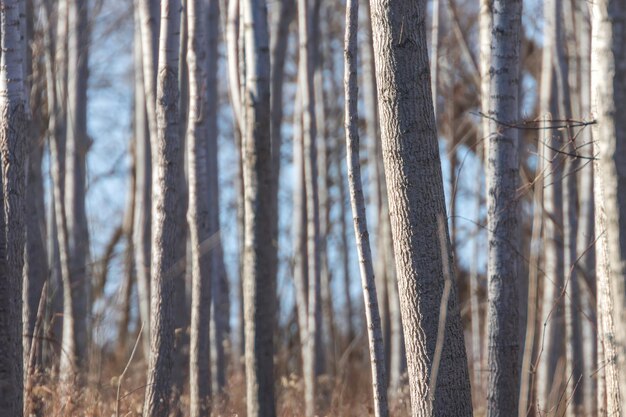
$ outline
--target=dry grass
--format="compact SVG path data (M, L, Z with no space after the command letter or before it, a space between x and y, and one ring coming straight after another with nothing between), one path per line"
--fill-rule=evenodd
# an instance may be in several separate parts
M73 390L69 396L64 395L56 377L49 373L41 373L35 377L27 403L33 416L59 417L72 416L107 417L116 417L117 387L119 377L126 365L127 359L108 358L102 360L96 371L90 371L88 381L84 383L82 388ZM370 370L366 355L355 353L348 358L334 376L320 375L318 382L318 416L362 417L373 415ZM303 379L295 372L287 372L287 365L281 361L288 357L294 357L293 352L281 352L277 357L277 374L276 389L278 417L301 417L304 413ZM119 401L119 417L135 417L141 415L145 385L145 360L136 357L129 367L121 386ZM212 416L246 416L245 395L245 380L241 371L231 371L225 393L217 396L214 400ZM408 388L395 394L391 404L392 415L400 417L409 415L409 397ZM187 391L189 387L185 387L182 395L174 396L172 403L172 417L182 417L188 415L189 405Z

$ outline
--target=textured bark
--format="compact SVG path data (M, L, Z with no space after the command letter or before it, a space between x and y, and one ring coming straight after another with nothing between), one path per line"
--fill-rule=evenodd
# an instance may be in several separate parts
M211 236L216 230L210 216L210 202L205 194L210 188L210 181L208 173L208 139L209 135L207 119L208 114L207 97L205 91L208 73L208 52L205 46L208 37L205 31L205 8L202 0L190 0L187 5L187 21L188 39L187 62L189 74L189 115L187 131L187 154L189 182L189 205L187 215L189 226L191 244L192 288L190 344L190 415L196 417L210 415L211 369L210 365L211 347L209 336L211 317L211 283L215 271L212 268L214 247L209 246Z
M66 128L66 147L65 204L69 257L69 269L71 285L74 320L74 334L76 349L75 372L80 372L85 369L86 363L88 331L87 324L89 305L87 272L87 264L89 243L85 203L86 181L86 156L89 145L88 141L86 116L87 110L88 47L89 41L87 14L87 2L83 0L68 0L68 47L67 66L68 70ZM62 373L69 368L62 367Z
M310 27L309 0L298 0L298 8L299 52L298 56L300 93L302 109L302 125L306 198L307 228L308 287L307 296L307 315L306 332L301 331L303 347L303 369L305 389L305 416L314 417L315 411L316 365L318 361L318 351L317 344L321 321L320 290L320 244L319 235L320 231L319 210L318 175L314 86L314 71L312 59L312 49Z
M389 415L387 400L384 352L382 328L378 306L378 302L366 215L366 209L362 186L360 164L358 122L357 49L358 11L358 0L349 0L346 5L346 25L344 47L344 77L345 111L346 149L347 173L357 250L358 252L368 334L372 379L372 386L374 402L374 413L376 417L385 417Z
M276 255L274 246L266 242L272 231L270 217L276 215L272 210L271 188L272 176L272 165L270 119L270 65L267 13L265 0L244 0L242 4L245 54L245 80L242 97L242 106L244 125L243 131L245 218L244 289L245 348L247 411L249 417L275 416L273 357L274 352L273 343L275 312L275 280L271 273L271 264Z
M22 273L25 242L25 226L24 215L25 201L26 135L28 108L24 89L23 56L22 48L25 41L21 36L21 24L19 14L19 0L6 0L1 3L0 14L0 27L2 31L0 67L0 143L2 190L0 194L0 200L3 204L3 214L0 219L0 337L3 341L0 351L0 409L5 416L21 416L23 412L22 299Z
M178 188L180 184L179 171L181 145L180 132L178 72L181 3L176 0L164 0L161 4L161 31L160 35L156 109L158 129L158 134L153 143L155 172L152 183L153 191L152 209L151 324L151 346L146 393L143 414L147 417L167 416L170 407L171 381L174 345L174 320L173 313L174 281L179 274L175 247L178 243L177 228L177 210L179 195Z
M489 183L487 202L488 208L488 342L489 390L487 407L489 416L513 416L518 412L519 366L519 324L517 282L519 271L519 237L517 191L519 168L518 139L517 130L504 128L498 122L513 124L518 120L519 58L521 39L521 16L522 2L518 0L510 1L495 0L493 4L492 57L491 61L489 113L491 117L487 172Z
M144 353L144 357L148 358L150 349L150 263L151 241L151 208L152 154L150 145L151 135L148 118L143 66L143 44L141 34L141 22L139 9L136 5L134 11L135 26L134 59L135 63L134 78L135 85L134 108L135 153L136 187L133 234L134 261L137 275L137 292L139 308L139 316L144 328L141 336Z
M557 372L558 361L564 356L564 330L565 326L562 301L559 297L563 288L564 278L564 253L562 232L563 222L563 195L562 190L564 157L558 151L561 147L559 132L551 129L552 124L551 120L558 118L558 87L555 68L555 50L557 46L556 17L556 0L544 1L544 34L545 44L543 49L540 94L540 109L544 129L540 134L540 142L546 166L544 172L544 209L545 217L543 234L545 263L543 268L545 276L542 282L542 296L540 322L542 328L538 351L538 367L535 379L537 389L536 396L536 404L539 412L545 412L555 406L558 400L559 387L564 375Z
M430 84L425 28L425 1L401 1L391 2L378 0L371 3L371 9L383 150L399 290L408 366L413 416L468 416L472 414L471 397L466 355L453 275L447 226L441 169ZM445 330L439 330L440 315ZM437 349L438 339L442 339Z
M600 337L604 342L604 354L606 381L607 415L621 415L626 409L626 370L626 190L626 113L626 81L624 70L626 59L625 41L626 9L624 1L603 0L592 3L592 89L593 113L597 121L592 133L597 142L597 152L598 158L594 182L596 218L596 233L600 239L597 245L597 268L598 292L603 292L602 297L598 296L598 312L601 317L603 333Z

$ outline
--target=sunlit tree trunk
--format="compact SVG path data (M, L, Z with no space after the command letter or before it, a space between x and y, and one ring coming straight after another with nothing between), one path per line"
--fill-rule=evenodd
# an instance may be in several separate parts
M379 0L371 2L371 10L383 151L401 307L406 349L413 416L468 416L472 414L470 385L455 285L447 226L442 177L431 91L426 40L425 13L425 1L398 1L391 3Z
M68 44L67 67L68 71L67 84L66 143L65 208L66 212L70 275L74 320L74 333L77 349L77 354L74 371L80 373L86 369L88 332L87 323L89 308L89 286L87 264L89 253L89 242L86 211L86 158L90 140L87 135L87 92L89 32L88 27L87 2L83 0L68 0Z
M161 28L159 50L156 111L158 129L153 148L154 174L152 184L153 190L152 211L151 318L151 348L149 360L148 376L143 413L145 417L167 417L170 406L171 382L175 338L174 333L173 300L175 288L174 281L178 275L175 245L179 243L177 237L177 210L179 196L178 189L180 181L178 177L181 151L178 78L180 37L180 0L163 0L161 4Z
M139 7L135 5L134 12L134 34L135 38L134 47L134 93L135 168L136 172L134 221L133 230L133 244L134 262L136 271L137 293L140 319L143 324L142 343L145 358L149 356L150 346L150 278L151 219L151 182L152 156L150 144L151 133L149 125L143 66L143 49L144 45L141 34L141 21Z
M511 1L495 0L493 4L493 25L491 51L489 116L491 116L487 172L489 188L487 201L488 209L488 333L489 343L488 358L489 374L487 408L489 416L513 416L518 410L519 321L517 284L520 262L518 248L519 234L517 196L519 169L518 137L515 129L503 129L499 122L513 124L518 120L519 59L521 40L521 20L522 2L518 0Z
M374 401L374 413L376 417L385 417L389 415L387 400L384 351L382 329L377 298L373 264L369 240L369 234L367 226L366 209L361 179L359 145L358 119L357 48L358 13L358 0L348 0L346 7L346 26L344 46L344 78L346 149L347 172L349 189L360 269L364 299L372 376L372 386Z
M596 295L594 233L593 164L591 160L582 160L578 176L579 198L579 224L577 240L577 252L580 259L578 263L585 285L581 287L582 330L584 366L584 375L592 376L597 368L597 330L596 311L594 303ZM576 53L578 61L579 79L579 106L578 113L575 117L586 120L590 118L591 106L591 26L589 9L590 5L572 0L572 5L574 17L574 29L577 36L577 44ZM596 395L597 378L586 378L586 384L584 393L585 411L588 415L595 415L596 407ZM578 135L577 146L579 154L587 158L593 157L593 148L591 130L588 126Z
M276 415L274 392L273 345L276 293L275 277L271 275L271 264L276 255L274 245L267 244L267 239L272 233L272 223L269 219L277 214L272 212L271 184L272 180L272 147L270 127L270 64L267 13L265 0L244 0L241 5L244 31L245 75L242 92L243 134L243 152L245 215L244 290L245 348L247 411L249 417L271 417Z
M624 1L601 0L593 3L591 11L592 21L592 67L591 71L592 111L597 121L593 128L593 133L597 146L595 154L599 158L595 166L594 192L595 196L597 247L598 314L601 318L603 332L600 336L604 343L604 360L599 362L605 365L607 415L621 415L626 409L626 327L626 227L626 191L626 172L624 168L626 164L626 78L624 72L626 61L625 41L626 9Z
M189 179L189 205L187 215L191 240L192 292L190 340L190 415L194 417L208 416L210 412L211 376L210 358L211 354L211 344L209 339L211 316L211 284L215 270L212 268L215 248L211 243L211 235L216 232L210 218L210 201L205 194L210 188L210 181L208 173L208 113L207 96L205 91L208 74L208 52L206 48L205 17L206 9L202 0L189 0L187 4L187 28L188 32L187 63L189 74L189 111L187 127L187 151Z

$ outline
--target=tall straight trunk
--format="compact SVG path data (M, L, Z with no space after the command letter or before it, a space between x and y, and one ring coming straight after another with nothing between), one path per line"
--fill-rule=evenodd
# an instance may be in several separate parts
M150 279L151 225L151 182L152 156L150 144L151 135L148 118L143 66L143 44L141 34L141 22L139 8L135 6L134 13L134 51L134 97L135 169L136 173L134 221L133 230L133 244L134 262L136 270L137 292L140 319L143 325L142 342L144 357L148 358L150 349Z
M298 0L299 60L299 83L301 88L302 124L306 192L308 280L307 322L303 340L303 360L305 391L305 417L313 417L315 413L316 373L316 365L318 361L318 349L317 345L319 328L321 323L320 294L320 248L319 233L320 229L319 210L317 148L316 135L314 85L314 71L312 57L309 6L309 0Z
M290 25L294 18L296 9L294 0L280 0L277 5L278 10L270 28L271 92L271 115L272 159L273 173L271 194L273 207L273 212L278 213L270 219L276 221L272 226L271 242L275 247L276 258L271 263L271 274L276 278L278 271L279 218L280 211L278 199L280 184L282 136L281 130L283 118L283 89L285 74L286 55L288 50L289 30Z
M564 298L565 336L565 379L567 398L571 399L567 407L558 406L557 413L563 408L567 416L583 416L583 395L587 381L583 376L583 361L580 304L581 298L580 279L577 264L578 194L577 180L576 176L580 166L578 157L566 157L563 180L563 219L565 288L567 294ZM565 54L572 54L576 49L575 39L571 40L574 31L573 26L572 5L570 0L556 0L556 64L559 93L559 112L567 120L573 120L573 108L578 104L576 89L577 78L570 73L577 68L576 60ZM568 127L565 131L563 148L569 153L575 155L577 151L577 145L574 141L574 130Z
M471 396L467 363L454 278L446 220L445 200L430 83L425 24L425 1L397 1L393 3L377 0L371 3L371 10L378 91L381 120L382 144L397 272L411 395L412 416L468 416L472 414Z
M584 368L584 375L589 376L593 374L597 368L597 346L596 311L594 303L595 299L595 268L594 233L593 164L590 160L582 160L578 176L579 222L577 241L577 252L580 259L578 263L586 284L582 290L581 299L581 306L583 314L582 329ZM579 103L578 118L589 119L591 110L591 75L590 71L591 61L591 27L589 5L572 0L575 30L577 35L577 53L579 76ZM585 412L589 415L594 415L596 410L596 394L597 378L586 378L586 384L584 392ZM578 152L583 156L588 158L593 156L593 151L591 129L586 128L579 134Z
M275 277L271 275L271 264L276 255L274 246L266 242L272 231L272 224L269 218L277 214L272 212L271 184L272 178L272 165L270 119L270 64L267 13L265 0L244 0L242 4L245 54L245 78L242 97L243 125L243 137L245 201L244 301L245 325L245 352L247 411L249 417L275 416L273 357L274 353L273 340L275 315L276 289Z
M159 18L159 0L135 0L135 8L138 13L138 19L135 23L139 28L141 40L142 71L144 83L144 91L146 102L146 107L151 143L156 142L157 133L158 125L157 127L156 105L157 71L159 51L159 47L158 43L160 27ZM156 149L152 149L155 153Z
M173 0L163 0L161 4L161 25L156 103L158 134L153 143L155 168L152 185L153 189L152 213L151 322L151 348L149 360L148 377L143 414L147 417L167 416L170 409L171 379L175 337L174 333L173 300L175 287L174 282L178 275L175 245L179 243L177 237L177 207L179 203L178 187L180 183L179 172L181 146L180 131L178 72L181 1Z
M74 320L74 333L78 353L75 371L85 370L88 338L87 321L89 308L87 263L89 243L86 210L86 158L89 142L87 135L87 91L89 34L87 16L87 2L83 0L68 0L68 70L66 128L66 149L65 204L70 265L70 274Z
M226 351L230 347L229 335L230 301L228 279L226 275L220 231L220 204L218 152L218 122L219 100L218 83L219 41L220 5L218 0L209 0L206 7L207 41L206 45L207 57L206 87L207 119L207 142L209 194L209 218L211 229L211 234L210 238L214 245L211 251L212 300L214 307L212 318L215 331L215 337L213 341L215 362L215 371L213 377L216 392L225 389L227 364Z
M321 17L322 13L326 8L322 6L322 0L314 0L311 12L311 37L310 41L312 45L311 60L313 67L313 87L315 106L315 122L320 140L317 139L319 214L320 288L320 299L321 319L316 342L318 353L317 358L316 371L318 375L324 372L334 375L335 353L335 324L333 318L333 310L331 290L331 282L333 275L329 267L328 250L327 240L331 233L330 210L330 198L331 180L330 176L331 144L328 137L326 106L326 91L323 78L327 58L327 46L328 26ZM351 302L346 303L348 334L352 338L351 311ZM345 206L341 204L341 211L345 211ZM345 220L342 224L345 230ZM345 291L348 296L350 291Z
M134 211L136 206L135 199L137 192L136 190L137 180L135 143L133 139L130 144L131 164L129 168L129 181L122 227L122 237L125 244L123 256L123 275L118 289L119 305L118 332L117 351L119 356L126 357L128 345L129 327L131 316L132 291L134 279L134 256L133 241ZM105 269L102 274L107 274Z
M298 83L294 107L293 136L293 165L295 171L293 189L293 210L295 214L293 227L294 267L293 271L296 303L296 310L301 347L303 353L307 327L307 304L308 262L306 248L307 237L306 224L307 213L306 208L306 192L304 162L304 146L302 132L301 84Z
M598 304L598 312L602 317L606 380L607 409L608 415L621 415L626 409L626 320L626 191L626 173L624 169L626 162L626 80L624 72L626 61L626 51L623 46L626 39L624 28L626 24L626 8L623 1L601 0L593 3L592 14L592 82L593 112L597 121L593 128L593 135L597 142L597 162L594 182L596 218L596 233L599 237L598 266L597 270L598 292L603 291L604 304Z
M441 1L442 0L432 0L431 33L431 46L430 50L431 54L430 61L431 86L434 110L436 117L438 113L437 105L438 97L438 74L439 70L438 61L439 51L440 29Z
M519 116L518 104L521 16L522 2L518 0L511 1L495 0L493 6L492 57L491 61L489 113L491 117L487 172L489 179L488 200L488 308L489 344L488 357L489 375L488 416L513 416L518 410L519 315L517 285L519 262L518 238L519 234L518 218L517 189L519 170L518 138L516 129L503 129L499 123L515 124Z
M365 2L360 9L361 20L359 28L361 33L358 53L362 64L360 73L362 78L363 116L365 123L367 158L367 169L370 191L368 197L372 209L373 217L376 221L376 237L374 241L374 248L375 258L374 263L375 277L377 281L377 291L381 317L385 350L386 375L389 379L390 334L389 305L385 272L385 248L382 244L381 228L383 221L381 214L383 202L383 182L381 165L377 105L375 70L374 66L372 33L369 2Z
M359 259L367 325L372 377L372 386L374 402L374 413L376 417L387 417L389 413L387 400L384 351L381 321L378 306L378 302L366 215L366 209L362 186L360 166L358 122L357 46L358 14L358 0L349 0L346 5L346 25L344 47L344 79L346 150L347 172L356 243Z
M557 46L556 15L556 0L549 0L544 3L544 44L542 62L540 93L540 112L543 122L539 140L546 166L543 173L544 191L544 210L545 216L543 233L545 261L543 269L546 276L542 280L542 296L540 322L542 328L538 349L538 368L535 376L536 390L536 403L538 410L546 411L556 406L555 397L558 402L559 385L562 381L562 373L557 372L558 361L564 356L564 315L560 296L564 281L564 253L562 233L563 213L563 156L559 151L561 146L559 132L552 129L552 118L558 118L558 86L556 75L554 51Z
M42 134L44 120L38 115L33 115L32 124L28 130L27 149L28 159L26 173L26 205L25 212L26 242L24 258L23 301L22 317L24 329L24 366L30 358L30 349L33 344L43 345L44 341L35 339L33 334L44 283L48 278L48 254L46 246L46 214L44 198L45 194L42 167L44 146ZM36 100L31 100L31 104L37 108L42 107L40 86L38 82L37 87L33 87L33 96ZM30 75L45 76L42 72L43 66L38 64L35 71L29 70ZM32 17L32 5L29 4L29 22ZM41 356L37 355L36 359L40 365Z
M25 162L27 119L28 110L24 85L23 60L23 39L20 31L19 0L5 0L0 11L0 27L2 31L2 38L0 42L2 49L0 77L0 108L2 116L0 124L0 149L2 172L2 187L1 198L4 216L0 218L0 290L0 337L3 341L0 351L0 384L2 391L0 398L0 408L6 415L21 416L23 412L22 301L22 274L25 239L24 209L25 205Z
M243 355L245 350L245 332L243 298L243 264L245 233L245 213L242 156L242 109L240 71L241 62L244 58L241 53L240 43L244 42L240 37L240 0L233 0L228 2L227 19L225 26L226 50L228 81L228 90L230 98L231 107L233 111L234 140L237 151L237 169L235 182L238 190L237 199L238 248L240 260L238 271L239 309L239 327L238 331L239 341L238 353Z
M187 215L191 241L192 289L190 343L190 415L194 417L210 415L211 375L210 359L211 345L209 338L211 316L211 283L215 271L212 268L214 247L209 246L211 242L210 238L216 231L210 216L210 202L205 193L210 190L210 181L208 173L208 150L209 126L207 122L208 111L206 88L208 64L208 52L206 48L207 36L205 32L205 9L203 0L190 0L187 4L187 63L189 74L189 112L187 128L187 149L189 184L189 203Z

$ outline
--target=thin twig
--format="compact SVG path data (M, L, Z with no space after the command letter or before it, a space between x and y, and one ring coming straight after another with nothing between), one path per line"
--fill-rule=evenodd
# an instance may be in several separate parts
M144 326L143 321L136 339L128 361L122 373L119 377L117 382L116 405L116 411L115 413L116 417L119 417L120 394L121 386L124 377L129 368L136 351Z

